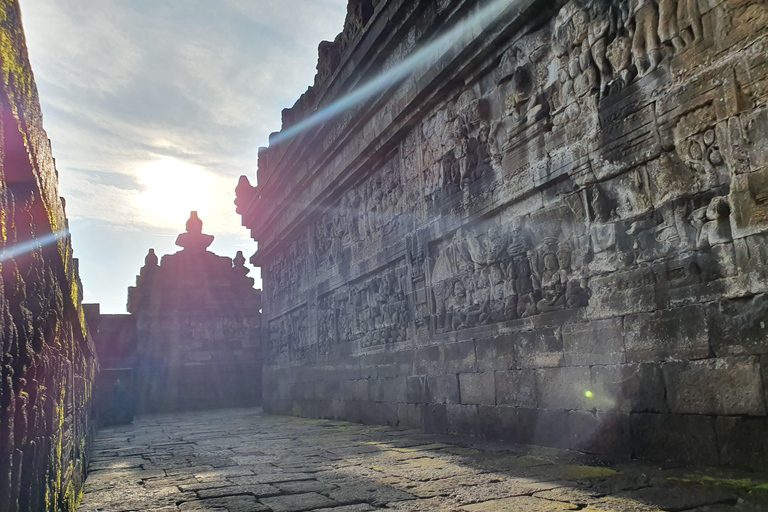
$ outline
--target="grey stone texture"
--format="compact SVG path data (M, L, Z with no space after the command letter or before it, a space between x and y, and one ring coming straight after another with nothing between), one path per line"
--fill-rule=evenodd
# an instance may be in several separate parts
M213 410L138 417L133 424L100 430L95 442L92 461L79 512L161 511L166 512L296 512L316 510L326 512L363 512L372 510L417 511L505 511L524 512L572 510L611 512L645 512L715 507L718 512L763 510L768 503L768 473L753 473L721 468L666 468L641 463L595 464L593 458L568 451L474 438L426 434L419 430L360 425L341 422L265 415L258 409ZM571 434L584 449L618 455L629 446L629 414L558 411L543 417L539 410L530 409L541 420L569 418ZM456 411L485 411L494 414L514 408L455 405ZM553 436L564 424L541 425L544 435ZM458 412L457 428L473 416ZM743 426L728 425L736 431Z
M0 420L0 512L40 511L45 512L73 512L85 478L94 431L93 391L98 365L82 304L83 290L69 232L64 199L59 197L58 176L49 138L44 128L38 93L29 61L18 1L8 0L0 4L0 29L2 73L0 80L0 238Z
M313 115L343 99L345 92L405 62L435 34L476 12L471 0L354 0L340 38L321 45L315 83L283 117L282 129L259 154L258 187L242 177L237 189L236 209L260 247L251 262L262 267L264 290L264 405L268 412L422 427L429 432L470 434L624 457L765 468L745 447L764 445L758 426L766 419L768 275L768 108L768 4L757 0L548 1L524 0L500 12L490 1L465 35L424 56L403 81L382 89L342 114L312 125Z

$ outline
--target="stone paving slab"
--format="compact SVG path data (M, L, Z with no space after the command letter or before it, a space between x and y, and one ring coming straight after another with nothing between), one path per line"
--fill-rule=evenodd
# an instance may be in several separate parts
M466 438L429 435L414 430L265 415L258 409L238 409L140 417L130 425L99 431L79 512L204 512L299 512L303 511L360 512L380 510L482 512L541 512L579 510L591 512L653 512L658 510L704 512L768 512L768 475L711 468L662 468L640 463L605 465L580 453Z

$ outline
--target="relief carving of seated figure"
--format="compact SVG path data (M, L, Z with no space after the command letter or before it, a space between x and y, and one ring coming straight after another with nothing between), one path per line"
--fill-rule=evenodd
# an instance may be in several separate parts
M542 298L537 304L539 312L547 312L565 308L566 299L565 294L567 281L563 281L557 256L554 251L548 251L543 258L543 267L541 275L541 286Z
M503 321L505 318L505 285L502 268L497 263L487 267L486 273L490 287L490 300L489 311L490 321L495 322Z
M567 242L561 243L557 253L557 257L560 269L561 280L565 285L565 302L567 308L575 308L587 306L588 302L588 293L582 285L581 280L577 278L569 279L569 275L571 272L571 249Z
M515 279L516 286L515 286L518 297L517 312L519 317L523 318L537 314L535 295L535 291L533 287L530 263L528 257L519 257L516 261L517 278ZM533 251L529 251L529 258L532 252Z
M453 286L453 294L447 299L446 310L447 319L450 318L450 324L451 330L458 330L467 326L467 320L468 308L464 283L458 279Z
M517 274L516 271L516 264L514 260L510 260L505 269L506 278L504 284L504 317L507 321L518 317L517 308L517 303L518 299L516 289L515 287Z

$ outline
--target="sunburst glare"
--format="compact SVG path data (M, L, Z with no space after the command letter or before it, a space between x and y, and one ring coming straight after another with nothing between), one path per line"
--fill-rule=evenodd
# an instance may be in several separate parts
M146 164L137 170L137 176L144 189L136 196L136 206L143 210L159 224L172 228L183 226L191 210L197 210L203 218L213 212L214 202L213 192L215 176L199 166L173 158L167 157Z

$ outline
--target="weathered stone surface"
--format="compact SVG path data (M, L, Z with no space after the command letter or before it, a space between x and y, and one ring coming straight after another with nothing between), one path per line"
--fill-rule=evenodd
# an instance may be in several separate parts
M602 366L592 366L591 371L592 388L593 396L590 400L591 404L598 410L632 412L667 412L661 365L652 363L630 364Z
M457 374L447 374L445 375L431 375L427 377L428 394L429 398L428 402L435 403L443 403L454 404L460 402L459 383Z
M752 297L721 302L708 309L711 334L710 338L713 349L718 357L768 354L768 302L763 294Z
M525 496L485 501L471 505L466 505L460 509L469 512L512 512L524 510L534 512L542 512L574 510L579 510L578 506L574 504L555 502L543 499Z
M84 512L124 512L140 510L185 511L301 511L305 510L359 512L376 509L415 511L478 509L501 510L514 504L516 512L539 510L595 510L611 512L683 510L687 507L740 502L744 511L759 505L759 486L768 481L768 474L752 473L747 480L743 472L719 468L691 468L664 470L644 464L626 463L616 466L588 463L593 457L579 457L572 451L429 435L415 431L264 415L257 409L236 409L138 417L133 424L100 431L93 454L105 468L90 473L80 509ZM587 424L572 418L592 413L556 411L559 415L540 417L539 429L546 430L566 421L575 440L586 440L591 432L574 426ZM220 469L185 465L189 459L204 459L228 452L239 453L238 465ZM161 474L141 480L131 474L136 458L155 458ZM603 427L600 437L611 438L609 413L600 413L595 417ZM484 411L519 410L507 407L479 406L481 418ZM270 479L269 494L260 494L266 478ZM215 497L201 494L205 488L222 493ZM156 459L157 450L163 450L165 457Z
M721 463L728 466L745 467L758 471L768 471L768 421L764 418L736 417L718 417L715 424L717 436L720 448L720 457Z
M630 456L632 450L629 414L623 413L575 411L570 411L568 415L569 430L571 438L571 448L583 452L600 454L607 457L622 459Z
M518 367L526 368L554 367L563 365L564 358L562 337L557 329L543 329L534 331L523 331L514 334L513 338L515 345L516 355Z
M459 374L460 396L462 404L480 405L492 405L496 404L496 398L494 376L494 372L484 372L486 373L469 374L465 373Z
M476 352L478 371L506 370L516 368L515 345L513 335L499 336L479 339L475 341Z
M627 357L627 362L638 362L661 361L673 359L699 359L707 357L710 353L708 331L708 325L704 309L700 307L690 307L660 312L635 315L626 317L624 323L624 333Z
M655 461L677 463L691 463L701 465L717 465L719 461L716 435L713 418L699 415L657 414L631 413L631 424L633 452L639 457Z
M538 407L552 409L580 409L585 410L591 408L591 400L586 393L591 389L590 367L566 367L564 368L548 368L536 370L536 390Z
M304 493L294 495L278 496L261 500L270 509L274 512L298 512L334 506L337 502L317 493Z
M747 358L721 358L687 362L667 363L663 365L664 376L667 387L667 398L670 410L674 413L694 413L718 415L736 415L740 414L760 416L766 416L766 405L763 393L759 362L755 356Z
M535 387L536 383L534 370L512 370L510 371L499 371L495 373L496 403L500 405L507 405L532 408L537 406Z
M479 414L477 405L466 405L450 404L446 406L446 413L447 429L448 433L467 436L478 435L480 426L479 421Z
M98 366L94 346L81 304L83 292L65 210L65 200L59 197L58 176L49 139L44 127L37 89L28 57L19 4L16 0L7 0L0 5L0 29L2 73L0 80L0 236L0 512L52 511L74 512L86 473L95 423L93 390Z
M565 356L565 364L569 366L577 366L599 364L616 364L625 362L624 349L624 344L621 319L609 319L580 324L572 324L564 326L562 330L563 343Z
M535 409L519 408L517 412L517 438L511 440L515 442L527 444L537 444L545 446L560 448L569 448L571 443L568 420L568 411L561 410Z
M528 442L571 447L568 411L587 411L594 416L574 414L571 423L580 444L600 416L653 413L669 418L631 421L630 435L637 456L660 457L649 445L657 435L667 458L717 461L717 440L703 433L714 418L691 419L674 411L703 415L759 414L755 403L739 395L737 405L713 407L707 384L697 391L693 371L663 379L661 364L688 363L727 357L766 357L762 316L768 291L768 214L764 193L768 168L768 80L768 10L762 1L523 1L501 12L488 2L487 20L460 18L476 11L470 0L353 2L369 8L363 22L321 47L316 84L283 116L283 128L259 154L258 187L241 178L236 207L260 248L252 261L262 267L266 342L265 405L268 411L390 423L394 409L410 426L421 420L429 431L501 436L506 429L487 424L495 418ZM321 117L344 93L402 63L427 46L406 80L389 85L336 117ZM367 398L348 398L324 381L399 378ZM473 30L431 53L426 39L457 23ZM515 370L534 371L536 402L513 380L529 375ZM667 432L688 429L692 442L674 442ZM494 373L495 401L482 384ZM754 385L755 367L749 370L750 390ZM436 506L451 508L456 504L437 500ZM323 122L311 124L316 111Z

